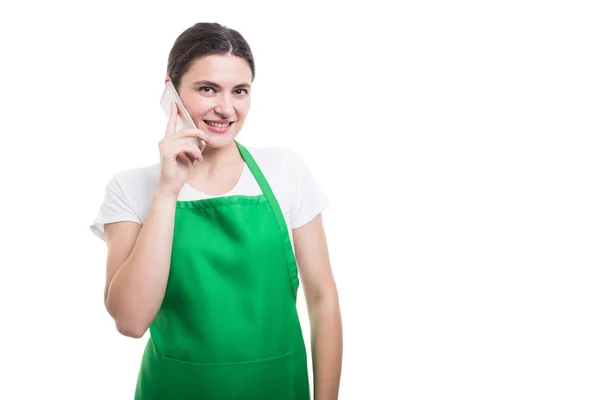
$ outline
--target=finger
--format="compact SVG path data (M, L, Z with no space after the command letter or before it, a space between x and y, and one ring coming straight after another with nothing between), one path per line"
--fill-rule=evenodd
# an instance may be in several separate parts
M193 164L196 162L202 162L203 158L202 154L200 150L197 146L188 143L184 148L182 153L180 154L185 154L191 163Z
M174 138L174 137L167 141L166 142L166 146L175 149L175 148L180 149L182 145L184 145L188 144L192 146L196 147L202 150L201 145L202 147L202 141L195 137L188 137Z
M162 156L170 160L175 160L182 156L188 156L191 161L196 160L203 161L203 157L201 152L199 148L194 144L188 141L182 140L172 143L164 152Z
M202 140L208 143L209 139L207 133L199 129L181 129L174 134L173 137L178 139L181 138L194 138Z
M204 145L202 139L194 138L185 138L181 140L186 140L187 142L195 147L199 148L201 151Z
M194 145L191 145L186 152L187 155L198 162L202 162L203 160L203 156L201 151L200 148Z
M165 136L168 136L174 134L176 130L176 127L178 111L177 105L174 101L173 103L172 101L171 106L169 119L167 125L166 132Z
M201 153L205 150L206 146L206 141L203 139L199 139L195 137L193 138L182 138L189 140L189 144L190 143L196 147L198 147Z

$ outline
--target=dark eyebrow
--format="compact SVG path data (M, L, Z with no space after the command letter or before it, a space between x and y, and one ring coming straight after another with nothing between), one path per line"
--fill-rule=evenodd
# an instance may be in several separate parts
M211 86L217 89L221 89L222 87L218 84L214 82L206 80L200 80L202 81L197 81L192 84L196 85L207 86ZM243 88L248 89L250 88L250 84L246 83L242 83L235 86L234 89L238 89Z

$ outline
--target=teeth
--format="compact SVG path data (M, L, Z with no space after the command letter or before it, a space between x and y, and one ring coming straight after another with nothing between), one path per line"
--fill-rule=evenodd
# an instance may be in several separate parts
M218 123L210 121L208 121L207 124L214 127L221 128L225 128L225 127L229 126L229 123Z

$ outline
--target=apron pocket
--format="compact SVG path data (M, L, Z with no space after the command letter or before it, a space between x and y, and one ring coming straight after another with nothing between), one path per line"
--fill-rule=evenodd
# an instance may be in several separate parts
M163 356L161 386L162 397L170 399L185 400L191 399L214 400L285 400L292 399L292 386L291 357L290 353L278 357L247 362L219 363L206 364L183 361Z

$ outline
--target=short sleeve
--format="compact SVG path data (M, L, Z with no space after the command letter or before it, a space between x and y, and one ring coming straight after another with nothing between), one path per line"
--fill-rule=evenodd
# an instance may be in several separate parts
M292 229L298 228L307 224L329 207L330 202L312 173L302 159L292 152L289 158L293 176L293 183L292 203L290 219Z
M116 222L127 221L135 222L141 224L140 219L136 212L135 208L126 196L117 179L112 178L106 186L104 200L97 215L90 228L95 235L105 241L104 230L104 224Z

